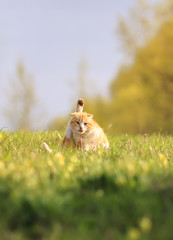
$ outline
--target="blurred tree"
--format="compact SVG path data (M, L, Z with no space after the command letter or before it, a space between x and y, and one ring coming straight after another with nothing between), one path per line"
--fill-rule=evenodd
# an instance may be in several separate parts
M127 60L131 63L134 59L137 49L146 45L148 41L154 37L159 30L160 26L164 23L170 20L173 14L173 0L156 1L144 0L135 0L135 3L131 9L130 8L126 17L120 16L119 19L116 30L120 39L121 50L124 54Z
M111 92L113 100L113 116L114 130L118 132L138 133L139 132L153 132L162 130L163 132L172 133L173 131L173 113L172 109L173 95L173 44L172 46L173 38L173 18L167 22L163 24L155 37L147 43L146 47L136 49L135 60L131 66L126 67L122 67L117 78L113 82L111 86Z
M155 7L155 16L156 20L160 23L165 23L167 22L172 18L173 14L173 0L163 0L160 2Z
M34 110L36 106L37 101L34 86L34 84L31 76L26 73L24 66L21 62L17 66L17 78L13 81L11 83L8 94L8 105L5 107L4 112L5 115L13 127L18 130L24 129L27 130L32 130L34 127L36 120L37 120L34 115Z
M133 59L133 58L136 52L136 49L145 45L149 39L153 37L155 35L158 28L159 24L158 18L156 19L154 10L156 6L152 4L151 5L151 1L145 0L135 0L136 4L131 8L130 8L126 17L120 16L119 19L116 30L120 39L121 50L130 61L135 59Z

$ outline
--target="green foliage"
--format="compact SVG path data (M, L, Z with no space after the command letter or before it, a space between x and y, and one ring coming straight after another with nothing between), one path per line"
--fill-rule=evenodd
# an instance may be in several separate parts
M173 49L172 45L173 37L173 20L168 21L170 22L164 24L156 36L148 43L146 47L137 50L135 61L131 66L121 69L118 76L111 85L111 90L113 101L113 116L114 132L139 133L161 131L165 133L173 133L173 113L172 109L173 95L173 72L172 68L173 62Z
M166 239L172 239L172 233L173 211L172 207L173 193L173 166L172 162L173 150L173 136L147 135L132 137L127 135L112 137L110 141L111 148L109 150L99 149L95 152L91 151L85 152L72 149L64 150L60 148L61 143L58 137L58 132L50 132L33 133L25 132L16 133L0 132L0 222L1 238L17 240L26 239L65 239L111 239L131 240L140 239L155 239L159 240ZM48 154L41 146L44 140L53 150L53 154Z
M158 28L163 21L163 11L161 15L157 13L160 8L160 3L153 2L148 0L135 0L134 3L133 7L129 8L126 17L120 16L119 15L118 23L116 29L116 31L120 39L121 52L125 55L128 60L133 58L138 48L145 45L148 41L150 39L156 34ZM164 0L164 4L167 6L169 0ZM162 8L163 10L163 6L161 6Z

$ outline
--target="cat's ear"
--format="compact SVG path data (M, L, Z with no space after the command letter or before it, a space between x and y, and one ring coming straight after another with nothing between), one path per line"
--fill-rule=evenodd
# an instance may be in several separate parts
M92 119L93 118L93 114L87 114L87 117Z

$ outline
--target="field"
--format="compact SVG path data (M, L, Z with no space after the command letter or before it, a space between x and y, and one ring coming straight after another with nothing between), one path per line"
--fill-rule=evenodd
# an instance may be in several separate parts
M38 132L34 133L24 132L15 133L5 132L0 132L0 231L2 240L20 240L24 239L41 240L79 240L154 240L173 240L173 136L163 136L159 134L151 135L130 136L126 135L110 137L110 150L99 149L95 152L85 152L72 149L62 151L58 132L54 132ZM41 144L45 141L53 150L52 155L41 148Z

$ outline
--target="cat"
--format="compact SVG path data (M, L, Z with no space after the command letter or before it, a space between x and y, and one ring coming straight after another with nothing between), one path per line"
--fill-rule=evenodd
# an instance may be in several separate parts
M78 99L77 105L76 112L70 114L72 117L70 121L68 123L65 136L62 143L62 147L68 147L71 145L71 141L73 142L73 146L78 148L82 148L85 150L93 149L93 150L100 146L107 148L109 148L109 143L107 138L103 130L99 125L93 118L93 115L86 112L83 112L84 102L82 99Z

